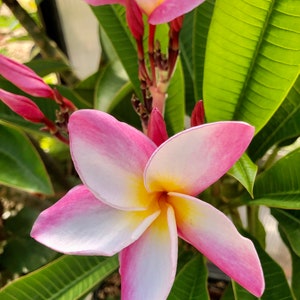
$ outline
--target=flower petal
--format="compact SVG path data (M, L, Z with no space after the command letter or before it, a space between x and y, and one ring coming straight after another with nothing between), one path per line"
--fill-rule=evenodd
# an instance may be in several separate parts
M84 183L94 194L97 198L111 206L122 209L133 210L139 210L147 208L150 203L150 197L144 188L143 179L143 171L148 159L156 148L155 144L142 133L129 125L120 122L108 114L94 110L79 110L71 115L69 123L70 145L72 157L77 171L81 179Z
M180 16L185 14L193 9L205 1L206 0L180 0L182 1L174 0L165 0L154 10L149 17L149 23L152 24L158 24L170 22L172 20Z
M97 199L94 196L85 186L77 186L71 190L60 200L52 206L41 213L35 223L31 232L31 236L39 242L57 251L69 254L92 255L113 255L135 241L155 219L160 213L158 207L150 209L146 211L130 212L118 210L108 206Z
M54 93L50 87L32 70L26 66L15 61L5 56L0 54L0 75L1 75L8 80L25 92L33 96L50 98L54 100Z
M196 248L223 271L251 293L258 297L262 295L264 288L264 279L262 270L258 256L252 242L248 239L240 235L231 221L221 212L209 204L193 197L176 193L169 193L168 201L174 208L178 232L181 237Z
M33 101L28 98L24 96L14 94L6 91L2 89L0 89L0 99L13 111L27 120L33 122L41 123L45 120L45 116L39 108Z
M227 121L206 124L190 128L170 138L155 151L147 164L144 175L146 188L150 191L170 191L196 196L226 173L241 156L248 146L253 136L254 131L254 127L242 122Z
M159 217L154 222L136 242L123 250L120 255L120 265L122 296L122 300L165 300L170 291L176 274L177 256L178 241L173 209L169 205L165 205Z

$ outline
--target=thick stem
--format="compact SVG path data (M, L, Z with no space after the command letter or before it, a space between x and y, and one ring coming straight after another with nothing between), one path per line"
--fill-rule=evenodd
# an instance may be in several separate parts
M57 46L54 41L48 38L44 31L39 27L26 10L24 10L16 0L3 0L3 3L7 5L7 6L32 38L36 45L40 48L41 54L44 58L49 58L60 61L68 65L70 65L68 60L61 50ZM78 78L71 69L66 71L62 71L60 74L65 82L69 85L74 85L79 82Z

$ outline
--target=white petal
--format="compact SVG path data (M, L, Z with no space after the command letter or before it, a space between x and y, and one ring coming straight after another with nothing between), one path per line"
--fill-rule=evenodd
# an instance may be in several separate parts
M57 251L69 254L92 255L113 255L132 243L138 238L155 219L161 213L156 206L146 211L139 211L131 212L118 210L107 205L98 200L85 186L78 186L69 191L63 198L40 214L32 229L31 236L41 243Z
M94 194L97 197L107 204L117 208L128 210L141 210L146 208L150 205L151 201L148 194L145 189L143 181L143 171L148 159L156 148L155 144L142 133L129 125L120 122L108 114L94 110L79 110L71 115L69 125L71 154L77 171L82 181Z
M173 209L169 206L162 210L161 214L139 239L133 244L123 250L120 255L120 266L122 294L122 300L165 300L167 297L173 284L176 272L177 258L177 251L178 243L176 227Z

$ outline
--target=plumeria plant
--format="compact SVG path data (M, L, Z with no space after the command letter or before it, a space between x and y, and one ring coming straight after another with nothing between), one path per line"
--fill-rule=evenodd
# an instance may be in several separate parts
M92 294L95 299L154 300L175 299L262 299L267 300L300 299L300 147L298 138L300 134L300 2L293 0L276 1L202 0L187 1L169 0L86 0L99 22L101 44L103 52L100 67L96 73L72 86L60 84L48 85L41 76L53 71L70 70L70 66L47 59L34 59L25 66L0 53L0 184L20 199L8 198L11 207L4 203L1 232L2 246L0 260L2 284L0 299L82 299ZM288 250L283 264L280 254L275 257L268 242L269 228L261 219L261 213L266 212L277 221L277 238Z

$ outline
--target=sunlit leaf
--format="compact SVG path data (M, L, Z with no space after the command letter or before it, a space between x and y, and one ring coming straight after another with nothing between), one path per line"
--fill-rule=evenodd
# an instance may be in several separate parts
M26 300L59 300L80 299L98 285L100 282L117 269L118 265L118 261L116 256L107 258L100 257L70 256L62 256L62 257L47 265L43 268L21 278L13 282L0 291L0 299L13 300L19 299Z
M257 132L261 130L281 104L299 75L300 55L300 6L298 2L293 0L278 1L258 0L254 1L224 0L216 3L209 33L206 51L204 79L204 104L208 121L229 120L233 119L246 121L255 126Z
M235 164L228 172L228 174L232 176L238 180L246 189L251 196L253 197L253 188L258 168L245 153Z

